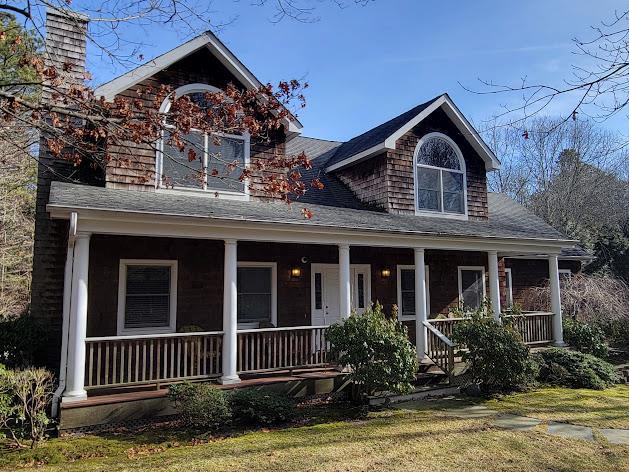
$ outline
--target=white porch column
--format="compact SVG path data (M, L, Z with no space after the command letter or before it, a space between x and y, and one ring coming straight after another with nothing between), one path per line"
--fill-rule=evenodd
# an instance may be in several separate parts
M351 296L350 265L350 247L346 244L339 244L339 302L341 319L345 319L349 318L351 311Z
M416 342L416 349L418 358L421 362L426 356L427 338L427 330L423 323L427 320L426 285L425 256L425 252L423 248L414 248L414 254L415 276L415 308L416 318L415 322Z
M553 332L554 344L560 346L564 346L563 332L561 303L560 286L558 260L557 255L551 255L548 257L549 265L549 274L551 303L551 309L554 314L553 321Z
M74 256L72 276L72 286L69 315L69 333L67 355L66 389L63 397L63 401L81 400L87 397L84 385L85 363L85 356L86 348L85 343L87 324L89 259L90 233L78 233L74 245Z
M223 384L230 384L239 383L240 379L237 373L237 240L225 240L224 263L224 284L223 307L223 330L222 375L219 381Z
M498 271L498 257L496 251L488 251L489 284L489 288L491 305L494 318L496 321L500 321L501 310L500 301L500 289Z

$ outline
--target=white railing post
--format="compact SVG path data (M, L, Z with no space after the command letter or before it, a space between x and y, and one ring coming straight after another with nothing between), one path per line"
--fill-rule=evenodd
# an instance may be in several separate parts
M224 261L224 284L223 307L223 330L224 332L223 339L222 374L220 381L223 384L230 384L239 383L240 379L237 373L237 240L225 240Z
M338 246L339 250L339 306L341 319L345 319L349 318L351 311L351 296L350 265L350 247L346 244L342 244Z
M494 318L496 321L500 321L501 312L500 295L500 288L498 270L498 260L497 251L488 251L489 284L490 300Z
M70 316L68 345L67 350L66 390L63 395L63 401L67 402L86 398L87 394L84 387L86 348L85 342L87 330L88 286L90 233L77 233L74 245L74 255L72 275L72 287L69 316Z
M416 346L417 356L420 361L426 357L427 339L427 329L424 323L427 319L426 287L425 284L426 279L425 264L425 252L423 248L414 248L415 279L415 320Z
M554 314L553 319L553 336L554 344L560 346L565 345L563 337L562 312L561 306L560 283L559 276L558 259L557 255L549 255L548 259L549 263L549 276L550 286L551 310Z

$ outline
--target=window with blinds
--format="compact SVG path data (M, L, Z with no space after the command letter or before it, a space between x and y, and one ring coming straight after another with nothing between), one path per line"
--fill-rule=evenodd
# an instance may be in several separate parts
M122 262L124 270L120 271L124 278L124 293L119 293L124 301L124 306L122 323L122 331L137 331L146 330L150 332L163 330L167 331L173 328L173 298L177 296L173 291L173 287L176 280L176 264L168 261L163 264L149 263L134 263Z

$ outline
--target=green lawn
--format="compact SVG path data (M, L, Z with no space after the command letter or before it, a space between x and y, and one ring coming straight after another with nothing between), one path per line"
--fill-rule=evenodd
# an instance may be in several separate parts
M309 422L326 421L321 423L283 429L239 433L227 438L215 439L196 438L185 433L159 428L135 435L124 434L50 440L35 451L0 451L0 465L7 470L13 470L20 466L46 465L45 470L219 470L285 470L293 472L303 470L411 470L415 471L476 470L489 472L507 470L528 471L547 470L570 471L576 470L629 471L629 446L612 446L603 441L589 442L547 435L541 428L524 432L502 430L491 425L489 419L460 419L444 415L443 409L467 405L466 401L432 402L418 409L393 409L369 414L368 418L339 420L338 416L308 414ZM599 405L605 395L615 398L624 391L625 409L629 409L626 386L599 393ZM489 406L493 407L528 402L522 396L504 397L500 402L490 401ZM569 397L570 392L557 389L554 393L548 390L542 391L548 399L553 395ZM603 412L599 409L600 426L605 426ZM586 409L576 399L574 404L577 408ZM616 413L609 415L612 421L618 421ZM621 409L615 399L613 410Z
M575 424L603 428L620 428L629 429L629 385L619 385L603 391L581 389L545 388L530 392L511 395L487 402L486 405L490 408L511 413L543 419L567 422Z

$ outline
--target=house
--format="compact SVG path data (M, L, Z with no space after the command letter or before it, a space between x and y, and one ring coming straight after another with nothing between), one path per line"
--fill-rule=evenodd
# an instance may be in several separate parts
M101 175L78 172L82 184L59 178L66 170L42 148L39 167L32 314L47 323L52 339L47 352L49 366L59 367L60 385L57 395L68 408L86 401L87 396L117 392L116 388L160 384L187 379L215 379L226 386L268 372L326 365L325 327L380 301L389 313L395 304L421 359L428 358L446 369L439 345L452 328L448 321L433 319L460 304L475 307L487 296L497 319L527 289L550 279L553 313L528 313L523 326L526 342L563 344L559 280L562 271L577 272L586 255L568 239L507 197L487 190L487 174L500 168L500 162L446 93L415 107L343 143L302 136L302 123L290 116L282 132L271 144L253 143L245 135L222 141L223 151L245 162L274 155L308 153L314 168L303 173L320 176L326 188L310 191L290 206L264 200L253 184L227 188L221 181L190 181L158 153L139 152L131 166L113 158ZM99 87L97 93L110 100L117 96L134 96L136 89L168 83L178 95L220 89L231 82L250 89L261 83L214 34L207 32ZM59 63L71 62L79 70L85 63L85 24L51 9L47 21L49 50ZM170 171L175 188L163 187L161 175ZM304 206L313 211L313 218L303 218ZM137 178L148 167L151 179Z

